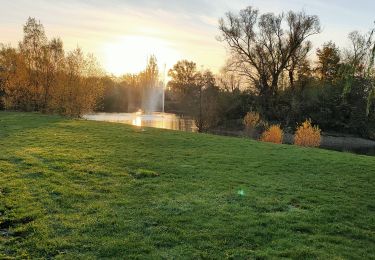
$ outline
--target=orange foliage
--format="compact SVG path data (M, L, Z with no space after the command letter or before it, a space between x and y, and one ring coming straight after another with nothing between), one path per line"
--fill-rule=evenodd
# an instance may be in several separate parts
M281 144L283 140L283 131L280 127L280 125L272 125L261 135L260 140L264 142L270 142L274 143Z
M311 121L312 120L307 120L304 122L298 127L294 137L294 144L301 146L312 147L316 147L320 146L321 138L321 131L319 127L317 126L312 126Z
M248 112L244 118L243 121L244 124L247 129L255 128L260 122L260 116L258 112L254 112L250 111L252 112Z

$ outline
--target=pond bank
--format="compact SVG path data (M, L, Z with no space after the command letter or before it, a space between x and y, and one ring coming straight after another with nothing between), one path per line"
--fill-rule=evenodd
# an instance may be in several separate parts
M322 139L320 148L338 151L345 152L375 156L375 141L354 136L350 135L333 133L322 133ZM241 130L229 130L218 129L214 130L211 130L210 133L220 135L238 137L243 137L248 138L245 132ZM286 144L293 144L293 135L289 133L285 133L283 143Z

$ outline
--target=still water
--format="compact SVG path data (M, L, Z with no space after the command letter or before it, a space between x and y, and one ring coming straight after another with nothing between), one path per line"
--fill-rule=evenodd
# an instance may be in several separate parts
M83 116L83 118L89 120L102 121L122 123L142 127L151 127L192 132L196 132L197 128L195 124L195 121L190 118L178 116L178 115L170 113L165 113L157 112L150 114L145 114L138 112L136 113L102 113L88 114Z
M140 112L135 113L103 113L87 114L82 117L88 120L115 122L122 123L142 127L151 127L192 132L197 132L195 121L187 117L183 117L170 113L161 113L157 112L149 114L144 114ZM371 145L373 141L357 138L324 136L321 148L332 150L375 156L375 145ZM242 134L238 136L243 136Z

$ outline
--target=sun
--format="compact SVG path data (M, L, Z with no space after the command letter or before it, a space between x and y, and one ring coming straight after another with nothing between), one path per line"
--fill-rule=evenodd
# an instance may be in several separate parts
M130 35L128 36L124 36L117 39L112 42L108 43L103 46L104 58L104 66L107 71L117 76L127 73L137 73L143 70L147 63L148 58L151 55L155 55L158 61L159 66L161 69L165 65L170 68L181 56L179 52L175 49L171 43L162 39L158 38L140 35Z

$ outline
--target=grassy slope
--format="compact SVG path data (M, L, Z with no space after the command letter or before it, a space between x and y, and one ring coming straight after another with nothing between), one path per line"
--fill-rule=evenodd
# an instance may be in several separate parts
M0 113L0 258L7 256L56 257L70 258L103 257L195 258L252 257L333 258L375 258L374 217L375 158L315 149L307 149L290 146L266 144L242 139L151 129L144 131L126 125L63 119L58 117L16 113ZM144 170L156 172L158 177L135 178L134 173ZM244 196L237 194L242 188Z

